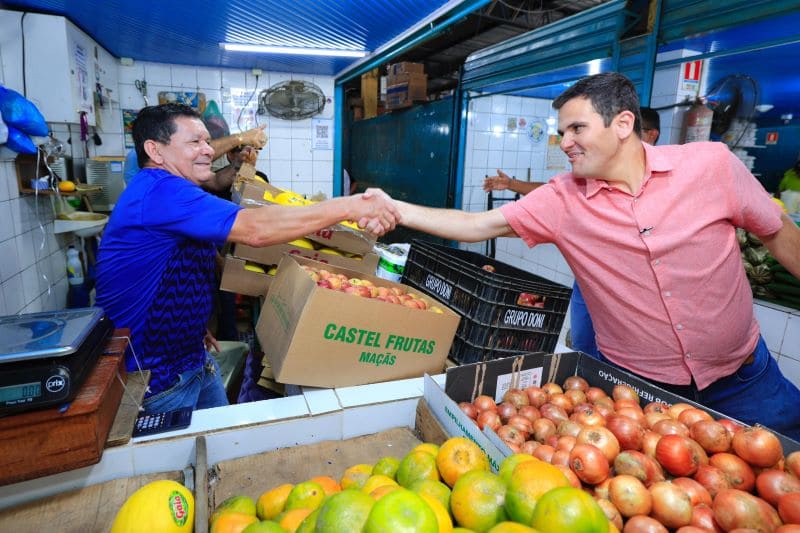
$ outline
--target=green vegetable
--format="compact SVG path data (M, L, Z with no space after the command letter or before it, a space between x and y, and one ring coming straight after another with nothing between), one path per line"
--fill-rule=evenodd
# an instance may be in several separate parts
M787 272L773 272L773 277L776 282L783 283L800 287L800 280Z
M756 248L750 247L744 249L744 253L748 261L755 266L763 263L769 256L769 251L765 246L760 246Z
M783 296L795 297L800 298L800 286L793 285L782 283L777 282L773 282L766 285L766 287L776 295L780 297Z

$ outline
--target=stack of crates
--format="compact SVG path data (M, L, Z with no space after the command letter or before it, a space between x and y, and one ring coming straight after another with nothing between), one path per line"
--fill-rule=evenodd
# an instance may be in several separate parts
M403 282L439 300L462 316L449 357L460 365L516 355L523 352L554 352L570 300L572 289L474 252L441 246L415 239L410 250L403 274Z

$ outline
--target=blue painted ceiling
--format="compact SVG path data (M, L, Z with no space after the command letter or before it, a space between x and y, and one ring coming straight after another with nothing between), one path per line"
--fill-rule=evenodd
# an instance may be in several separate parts
M316 75L335 75L358 59L258 54L224 51L219 46L219 42L230 42L303 47L357 49L373 52L447 4L448 0L244 0L178 2L144 0L11 0L3 3L3 8L65 16L115 56L132 58L136 60L213 67L248 68Z

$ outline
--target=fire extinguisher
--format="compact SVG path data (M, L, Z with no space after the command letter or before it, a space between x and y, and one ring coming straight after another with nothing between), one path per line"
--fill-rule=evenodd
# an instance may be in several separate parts
M684 134L683 143L703 141L708 141L710 137L713 115L713 111L703 103L702 99L697 99L686 113L684 123Z

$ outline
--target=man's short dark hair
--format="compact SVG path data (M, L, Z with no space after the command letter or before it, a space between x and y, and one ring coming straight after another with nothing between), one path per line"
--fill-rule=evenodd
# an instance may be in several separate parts
M649 107L641 107L640 111L642 122L642 130L658 130L660 133L660 117L659 113L655 110ZM655 143L658 139L658 135L654 142Z
M178 117L183 116L202 120L202 116L190 106L177 103L170 103L161 105L144 107L139 112L133 123L133 138L139 167L143 168L149 160L144 148L145 141L152 140L166 144L169 144L170 139L177 129L174 120Z
M639 110L639 99L634 85L627 77L618 73L611 72L592 75L580 80L560 94L554 101L552 105L554 109L558 110L569 101L575 98L585 98L590 101L594 110L603 118L604 126L609 127L614 117L623 111L630 111L635 115L634 132L641 138L641 118Z

